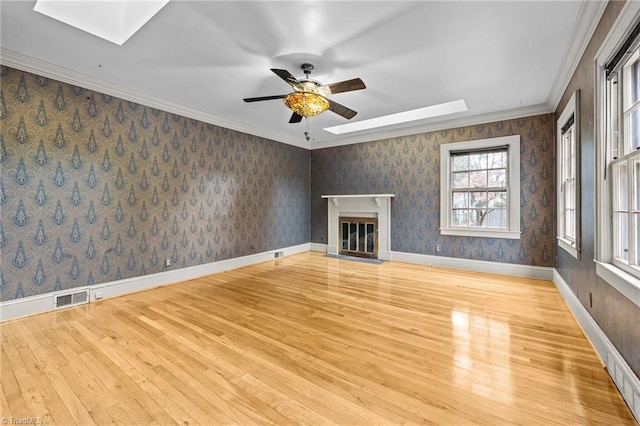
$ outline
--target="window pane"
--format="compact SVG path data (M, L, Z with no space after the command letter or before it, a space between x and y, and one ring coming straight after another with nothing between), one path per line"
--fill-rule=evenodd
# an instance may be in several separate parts
M350 243L349 250L354 251L356 251L357 247L357 224L355 223L350 223Z
M499 169L497 170L490 170L488 173L488 187L506 187L506 169Z
M487 227L506 229L507 225L506 215L507 197L506 191L493 191L487 193L488 199L488 205L487 216L485 220Z
M487 227L492 228L506 229L507 225L507 212L506 208L493 208L488 211L486 220Z
M456 188L469 188L469 173L467 172L458 172L453 174L453 187Z
M631 114L629 120L629 129L628 150L631 151L640 148L640 110L636 109Z
M565 231L563 237L571 242L575 242L575 211L571 210L567 210L565 213L565 218L564 229Z
M469 155L469 170L478 170L487 169L487 160L488 156L487 153L480 153L474 154Z
M507 151L502 151L500 152L488 153L488 168L492 169L497 168L507 168Z
M477 208L481 207L485 207L487 204L487 195L486 191L473 191L469 193L470 201L470 207L475 207Z
M614 166L614 209L619 210L627 210L629 205L628 200L628 171L627 162L623 162Z
M615 236L613 237L618 241L615 241L614 246L615 251L614 256L628 263L629 259L629 215L626 213L614 213Z
M457 155L452 157L453 159L453 171L465 171L469 169L469 159L468 155Z
M474 188L480 188L487 187L488 178L488 174L486 170L476 171L469 174L470 183L469 187Z
M453 193L453 208L465 208L469 207L469 198L468 193L464 192L463 193L459 193L455 192L457 193Z
M564 133L562 141L563 145L562 147L563 163L562 167L563 167L562 173L563 179L574 177L575 175L576 152L575 147L575 126L573 126Z
M575 179L569 179L564 182L563 186L564 196L564 205L565 209L575 209L575 187L576 183Z
M343 250L347 250L349 246L348 244L349 232L349 226L348 222L342 222L342 248Z
M454 226L469 226L469 225L468 216L469 218L468 210L464 210L454 209L452 212L452 222Z
M374 224L372 223L367 223L367 250L365 250L369 253L373 253L374 251L374 243L375 239L374 230Z
M488 208L502 208L506 207L507 202L506 201L506 191L492 191L487 193L488 199Z
M487 217L487 213L488 213L486 209L471 209L469 212L469 225L476 227L487 227L487 223L486 221Z
M640 266L640 214L635 214L634 219L635 233L633 239L632 244L634 248L635 255L635 259L634 263L636 266Z
M569 154L570 150L570 135L567 131L567 133L562 134L561 144L562 144L561 148L562 162L561 167L563 168L559 172L563 181L570 177L571 159Z
M358 251L364 251L365 249L365 224L363 223L359 223L358 226L358 235L359 233L358 242L359 240L358 247Z
M607 88L607 94L609 95L607 105L609 113L607 117L609 120L609 141L611 148L611 156L614 160L618 158L619 151L618 147L619 143L619 121L620 119L618 109L618 91L620 87L618 83L618 77L616 73L614 73L609 81L609 85Z
M575 127L571 129L570 138L569 149L570 155L569 153L570 161L569 168L567 173L570 177L574 178L576 177L577 161L576 137Z
M639 101L640 89L640 72L639 61L635 61L630 67L630 72L629 77L630 81L630 85L631 103L634 104Z
M633 162L633 169L632 182L634 186L633 191L634 197L632 205L635 211L640 211L640 158L636 158Z

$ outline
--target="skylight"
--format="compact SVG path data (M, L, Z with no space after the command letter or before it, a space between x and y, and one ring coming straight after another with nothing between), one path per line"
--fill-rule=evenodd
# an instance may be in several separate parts
M341 134L387 126L430 118L467 111L467 106L463 99L449 102L407 111L341 125L324 128L324 130L334 134Z
M62 22L119 45L125 42L167 4L170 0L97 0L93 1L79 0L37 0L34 10Z

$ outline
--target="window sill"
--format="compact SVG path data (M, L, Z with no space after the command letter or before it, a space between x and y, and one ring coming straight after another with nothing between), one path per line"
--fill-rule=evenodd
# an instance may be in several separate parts
M516 239L520 239L521 233L518 231L512 231L492 229L483 229L461 228L441 228L440 231L442 235L466 236L473 237L493 238Z
M579 259L579 255L578 257L579 252L576 247L563 238L557 237L558 245L561 248L572 256L577 259Z
M595 260L596 266L596 271L597 275L621 293L637 306L640 307L640 279L633 276L609 263L606 263Z

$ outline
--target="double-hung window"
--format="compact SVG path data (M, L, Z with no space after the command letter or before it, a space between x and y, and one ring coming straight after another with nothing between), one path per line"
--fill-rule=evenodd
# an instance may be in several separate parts
M612 263L635 276L640 276L640 110L640 50L636 41L632 54L610 73L608 78L609 110L609 138L611 151L609 161L609 170L611 174L611 184L612 206L611 210L612 224Z
M441 234L449 235L477 236L516 239L520 238L519 167L520 136L509 136L505 137L446 144L441 144Z
M597 120L596 169L596 273L640 306L640 23L640 6L635 2L628 2L605 42L596 56L596 116Z
M577 121L578 101L578 92L576 91L572 96L557 122L557 196L557 230L558 246L578 259L579 253L579 223L580 219L579 210L580 205L579 198L580 191L578 173L578 125Z

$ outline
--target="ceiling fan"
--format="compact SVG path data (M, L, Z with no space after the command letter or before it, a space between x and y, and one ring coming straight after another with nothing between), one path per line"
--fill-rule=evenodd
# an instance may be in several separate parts
M286 106L290 108L293 113L288 123L297 123L301 121L303 117L313 116L322 113L328 109L341 116L347 119L353 118L357 112L338 103L327 98L327 96L337 93L352 91L367 88L362 80L358 78L325 85L315 80L309 78L310 73L314 70L314 66L309 63L305 63L300 66L306 77L302 79L296 79L289 71L282 69L270 69L273 72L285 81L295 90L291 93L279 95L245 98L244 102L252 102L277 99L283 99Z

